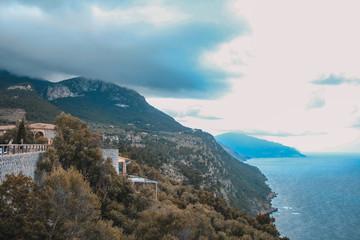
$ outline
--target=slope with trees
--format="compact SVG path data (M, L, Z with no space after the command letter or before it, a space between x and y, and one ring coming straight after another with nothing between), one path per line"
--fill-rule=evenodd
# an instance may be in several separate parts
M9 239L165 239L281 239L272 219L268 214L252 217L228 206L223 200L206 191L202 191L180 184L145 164L138 164L134 161L129 167L129 171L140 176L154 179L159 182L159 199L154 199L154 189L149 186L137 187L123 176L117 175L110 162L101 157L98 138L95 134L91 133L84 123L68 115L61 114L56 120L58 134L55 139L54 147L48 150L38 165L37 178L37 183L22 175L16 176L10 175L0 187L1 198L0 199L0 238Z

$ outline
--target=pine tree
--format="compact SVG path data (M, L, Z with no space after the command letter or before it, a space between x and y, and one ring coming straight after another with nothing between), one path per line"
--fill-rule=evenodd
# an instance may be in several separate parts
M18 127L16 139L16 143L20 143L21 139L23 139L23 141L27 140L26 138L27 132L26 134L25 121L23 117L22 120L19 125Z

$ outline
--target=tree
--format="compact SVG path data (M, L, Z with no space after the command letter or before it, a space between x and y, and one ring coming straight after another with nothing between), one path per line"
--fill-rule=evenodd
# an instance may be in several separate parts
M112 227L112 222L101 220L100 202L98 197L92 190L89 184L81 173L71 166L67 171L60 167L58 167L51 172L49 176L44 179L44 187L45 191L48 195L51 212L49 219L50 227L51 225L50 233L51 239L123 239L122 230L116 227Z
M33 181L30 177L26 177L21 172L17 177L13 174L7 176L5 181L0 186L0 239L49 239L49 233L48 231L49 227L47 219L50 210L47 197Z
M73 168L69 168L67 172L63 168L54 169L49 176L44 179L44 186L49 197L50 206L52 210L50 218L51 232L53 237L60 239L72 239L77 238L84 239L87 234L100 218L100 203L98 198L92 191L88 182L85 181L81 173Z
M105 160L102 155L99 146L100 142L100 138L89 130L86 124L68 114L61 113L55 120L57 134L54 139L53 149L49 148L45 154L45 158L38 165L40 173L47 172L55 166L57 166L56 161L66 170L71 168L72 166L82 173L90 185L93 191L101 199L103 216L107 219L112 221L118 226L123 226L124 221L124 211L129 215L134 216L137 210L134 206L134 190L131 183L126 179L118 175L112 165L109 159ZM125 208L123 203L127 203Z
M95 134L90 131L86 124L68 114L61 113L55 120L57 134L54 139L54 147L59 157L59 161L64 169L67 169L74 165L88 180L93 188L100 182L101 168L107 168L103 165L108 165L111 163L106 163L101 153L100 146L100 138Z
M33 134L25 125L25 121L23 118L22 121L14 128L6 131L6 133L2 136L0 138L1 143L2 141L3 143L6 138L7 140L11 139L16 140L12 143L17 144L18 144L22 138L23 140L24 138L24 143L32 143L34 142L34 138Z
M54 147L50 146L40 158L37 162L37 165L34 178L37 183L41 183L43 179L51 173L51 171L58 167L61 167L61 164L59 162L59 157L58 157L56 149Z
M16 143L20 143L21 139L23 139L26 143L27 138L25 137L27 137L25 125L25 121L23 117L22 119L18 126L16 139Z

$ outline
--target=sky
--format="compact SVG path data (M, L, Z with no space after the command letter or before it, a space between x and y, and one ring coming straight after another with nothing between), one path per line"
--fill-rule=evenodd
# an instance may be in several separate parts
M305 0L301 1L289 0L200 0L196 1L156 0L119 1L111 0L38 0L0 0L0 67L17 74L43 78L54 82L75 76L81 76L113 82L136 90L146 97L148 102L173 117L185 126L202 129L214 135L232 131L246 133L253 136L290 145L304 152L325 151L360 152L360 56L359 3L355 0Z

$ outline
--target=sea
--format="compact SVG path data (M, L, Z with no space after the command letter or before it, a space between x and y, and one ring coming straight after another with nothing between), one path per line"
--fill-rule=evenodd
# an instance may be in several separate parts
M282 237L286 236L293 240L360 240L360 154L325 154L309 154L304 158L263 158L251 159L246 162L249 164L258 167L268 179L267 183L277 195L272 201L272 206L279 210L271 215L275 218L275 224Z

